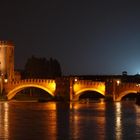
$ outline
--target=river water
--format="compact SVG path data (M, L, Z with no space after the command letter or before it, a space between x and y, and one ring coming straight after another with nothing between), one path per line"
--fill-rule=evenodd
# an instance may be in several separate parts
M129 101L124 102L118 102L112 103L98 102L84 103L80 102L74 103L60 103L50 102L46 103L30 102L0 102L0 140L140 140L140 107Z

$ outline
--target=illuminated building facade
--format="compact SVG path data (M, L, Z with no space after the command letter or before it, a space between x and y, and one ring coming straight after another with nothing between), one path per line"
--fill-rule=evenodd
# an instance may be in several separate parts
M6 41L0 41L0 71L1 75L3 78L4 79L8 79L8 81L12 81L10 80L14 79L14 46L12 42Z

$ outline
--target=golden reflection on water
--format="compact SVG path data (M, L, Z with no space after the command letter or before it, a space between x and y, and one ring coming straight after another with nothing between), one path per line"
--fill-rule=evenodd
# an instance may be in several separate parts
M116 140L121 140L122 138L122 116L121 107L121 103L119 102L118 101L115 105L115 130L116 134L115 132L116 136Z
M84 140L88 138L91 139L96 139L94 138L100 139L104 139L105 137L105 111L104 113L105 108L105 104L104 102L100 102L98 103L74 103L70 104L70 108L72 111L70 119L70 121L73 121L69 124L71 124L70 131L71 129L72 137L75 139L81 139L82 135ZM97 108L97 112L102 112L101 114L95 113L95 111ZM86 133L88 133L88 136L83 135ZM96 135L93 135L93 133L95 134L96 132ZM95 129L92 129L93 128ZM101 131L98 131L99 130Z
M135 107L136 115L136 124L137 126L136 129L137 127L136 132L139 136L140 134L140 106L136 105Z
M43 118L47 120L43 123L45 123L46 132L43 133L46 133L46 137L45 135L43 139L52 140L56 140L57 126L58 125L57 122L57 114L56 112L57 108L57 104L54 102L48 102L50 103L46 103L42 104L43 103L37 104L39 105L36 107L40 106L39 110L50 111L50 113L44 114L47 116L43 116L46 118ZM50 137L48 137L48 134L53 135ZM47 118L49 117L49 119L46 119Z
M56 110L56 103L55 103L49 102L51 103L46 104L45 108L46 108L50 110Z
M8 118L9 114L9 106L7 102L3 102L5 103L1 103L0 106L0 139L6 139L4 140L8 139L9 135L9 116Z
M33 137L35 139L45 139L49 140L66 139L69 137L73 139L97 139L101 140L106 138L109 139L122 140L124 136L124 131L128 131L127 136L129 133L128 129L124 130L124 123L130 124L128 123L124 115L121 115L127 110L124 110L124 106L121 102L117 102L112 104L108 104L104 102L96 103L78 103L62 104L50 102L48 103L17 103L13 104L6 102L0 102L0 139L6 140L10 139L17 140L25 136L24 133L29 135L30 137L29 139ZM136 126L137 124L136 131L137 135L140 135L140 107L136 106L135 111L134 109L136 120ZM31 130L35 130L35 133ZM110 112L112 114L110 117ZM110 124L111 121L111 126Z
M135 107L136 111L136 123L139 127L140 125L140 106L135 105L137 106Z

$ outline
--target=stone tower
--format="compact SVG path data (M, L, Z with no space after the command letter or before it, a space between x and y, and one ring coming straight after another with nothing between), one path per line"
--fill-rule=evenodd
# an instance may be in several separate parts
M12 81L10 80L14 79L14 46L12 42L6 41L0 41L0 73L3 79L8 79L8 81Z

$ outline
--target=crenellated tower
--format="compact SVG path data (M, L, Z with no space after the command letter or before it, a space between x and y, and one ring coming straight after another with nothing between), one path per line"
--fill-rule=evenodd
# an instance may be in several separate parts
M14 46L12 42L8 41L0 41L0 73L3 78L4 79L8 79L8 81L12 81L10 80L14 79Z

